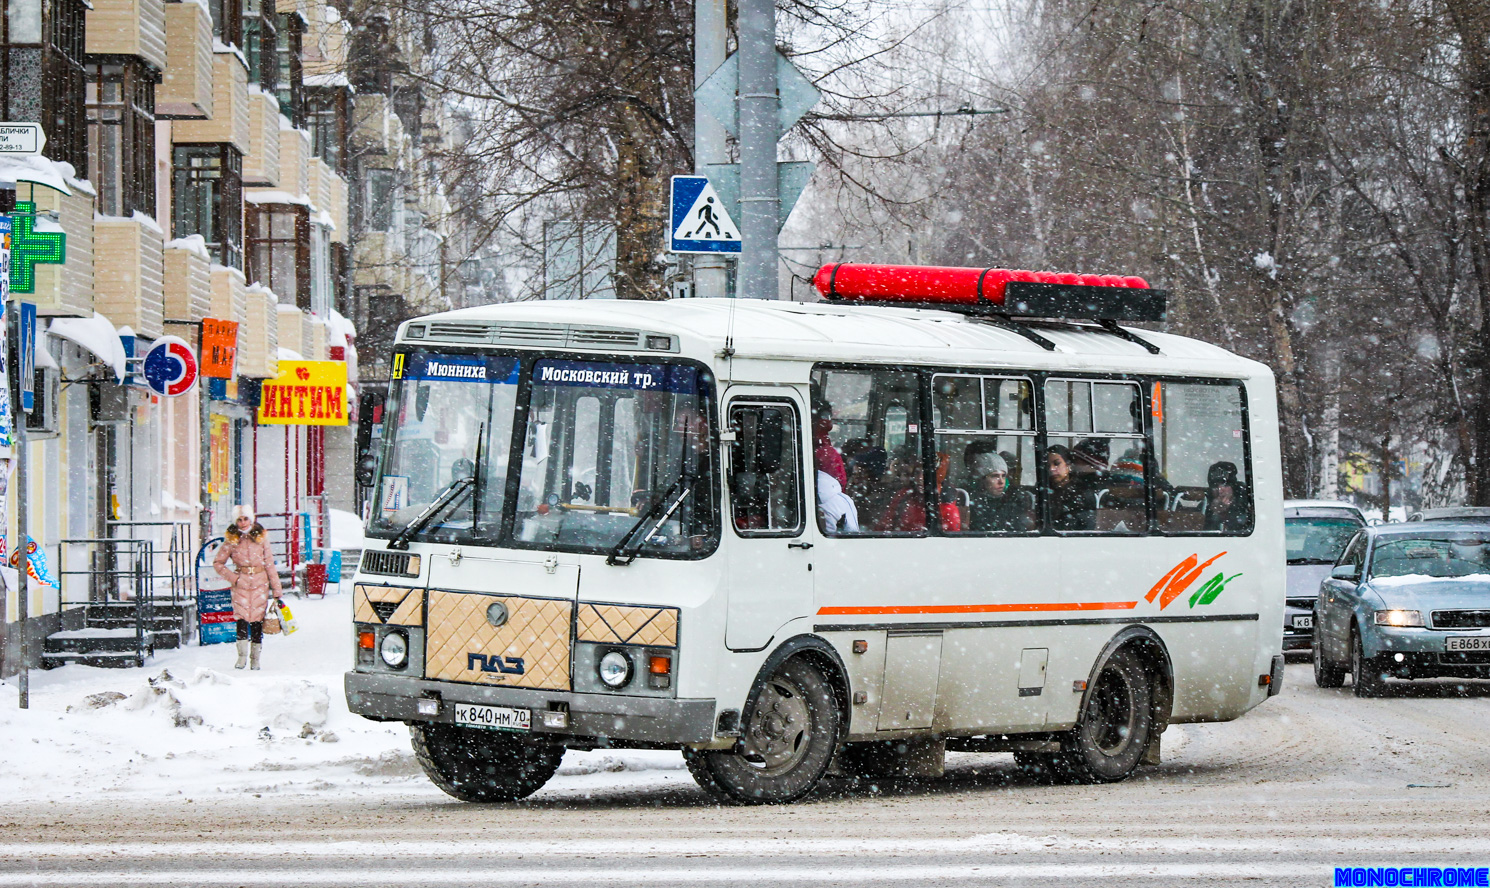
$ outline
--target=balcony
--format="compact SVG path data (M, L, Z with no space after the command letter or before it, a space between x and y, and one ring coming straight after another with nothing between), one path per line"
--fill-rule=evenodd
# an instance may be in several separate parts
M281 137L279 104L276 97L252 85L249 89L248 100L250 123L250 149L243 158L242 178L245 186L273 187L279 184L281 177L280 150Z
M94 261L105 273L94 275L94 308L116 326L129 325L139 335L153 340L163 334L164 240L161 230L155 224L137 215L133 218L100 217L94 221Z
M206 119L213 116L213 32L210 14L204 5L193 2L170 2L163 5L164 11L167 63L164 69L162 82L156 87L156 117L162 119Z
M280 129L279 134L279 152L280 164L279 189L299 198L314 199L310 192L309 169L312 147L309 135L301 129Z
M36 304L40 315L92 317L94 310L94 265L93 194L71 182L73 194L67 195L48 187L21 182L17 186L17 200L34 202L37 214L36 226L38 231L60 231L66 234L66 262L59 264L38 263L34 266L35 288L32 294L14 296Z
M331 206L325 209L331 217L336 229L332 232L331 240L336 243L346 244L348 235L348 186L346 180L332 171L330 175L331 193Z
M328 359L327 340L327 327L325 323L309 315L305 315L303 327L308 349L306 356L308 360L324 361Z
M214 264L211 268L211 302L209 308L209 316L217 319L245 323L247 318L246 282L243 273L237 269Z
M348 68L347 57L351 41L351 27L329 3L316 2L308 10L308 27L304 39L304 72L306 76L331 77L344 76Z
M212 300L212 280L210 256L200 236L169 241L163 249L164 282L164 315L171 320L197 322L209 316Z
M238 375L253 378L271 378L277 375L279 317L277 309L278 299L272 291L260 285L253 285L246 290L248 321L239 331Z
M292 305L278 304L276 307L278 315L278 347L296 352L306 359L310 359L306 345L305 326L305 315L300 309Z
M354 95L352 106L352 129L351 140L354 153L360 153L366 163L379 156L397 155L401 152L404 139L403 125L393 110L387 96L376 93Z
M214 52L212 63L212 118L207 120L182 120L173 127L173 142L179 144L208 143L229 143L245 154L251 149L251 122L246 68L237 52Z
M85 31L85 47L88 54L138 56L159 70L167 68L166 12L162 0L95 0L86 14Z

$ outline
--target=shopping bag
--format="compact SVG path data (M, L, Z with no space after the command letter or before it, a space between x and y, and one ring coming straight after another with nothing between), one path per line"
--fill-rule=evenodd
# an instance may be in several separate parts
M285 635L293 634L297 629L296 620L287 604L282 601L275 607Z
M276 601L271 598L266 607L263 623L263 633L267 635L280 634L282 630L281 619Z

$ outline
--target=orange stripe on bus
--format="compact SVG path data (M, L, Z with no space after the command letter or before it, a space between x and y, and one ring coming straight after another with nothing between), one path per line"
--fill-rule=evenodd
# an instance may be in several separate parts
M821 607L817 613L821 616L832 615L888 615L911 614L956 614L1018 612L1124 610L1136 607L1137 601L1121 602L1103 602L996 604L929 606L877 606L855 607Z

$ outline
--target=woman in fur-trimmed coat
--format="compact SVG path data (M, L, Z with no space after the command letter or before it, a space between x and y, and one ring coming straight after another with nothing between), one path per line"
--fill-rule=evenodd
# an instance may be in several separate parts
M243 505L235 505L232 511L233 522L225 531L225 541L216 554L213 565L219 575L232 586L232 602L237 631L237 661L234 668L241 669L248 665L254 670L260 669L263 627L271 590L276 601L282 598L281 584L265 529L257 522L251 509ZM225 564L231 559L235 569L229 570Z

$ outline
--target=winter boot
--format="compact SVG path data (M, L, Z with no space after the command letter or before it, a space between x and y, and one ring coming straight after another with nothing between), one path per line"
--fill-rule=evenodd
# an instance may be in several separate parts
M251 651L250 670L260 670L260 666L262 643L253 643L251 646Z
M236 641L237 649L237 658L234 669L244 669L248 662L249 650L249 641L246 639L241 639Z

